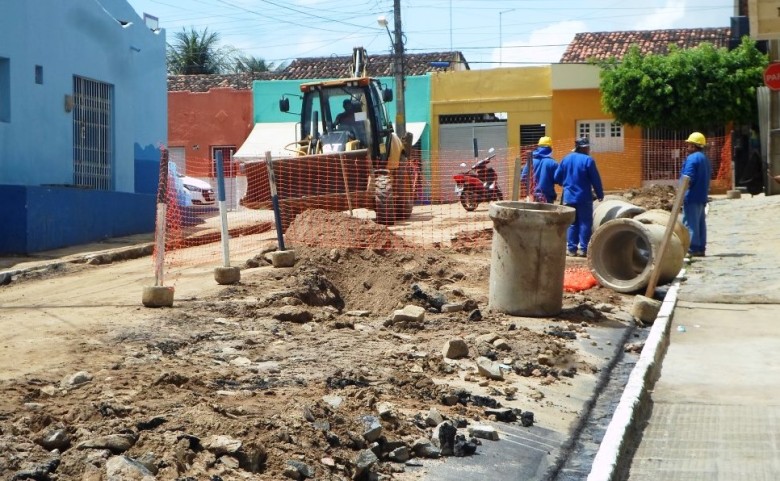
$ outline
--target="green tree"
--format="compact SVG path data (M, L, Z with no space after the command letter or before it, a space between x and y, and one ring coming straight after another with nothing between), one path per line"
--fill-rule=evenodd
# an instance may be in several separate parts
M185 75L226 73L231 70L234 64L235 50L230 47L220 47L219 42L219 34L215 32L208 32L208 27L201 32L192 28L188 31L184 29L174 34L174 42L168 45L166 54L169 73Z
M723 48L717 49L706 43L692 49L681 49L671 46L667 55L642 55L637 46L632 46L621 62L614 59L599 64L602 68L600 85L604 110L613 114L616 120L624 124L645 127L659 127L678 129L721 127L732 121L738 123L751 123L757 118L756 88L763 84L763 72L768 62L767 56L758 51L754 42L745 36L740 45L732 51Z
M250 72L267 72L275 69L274 63L268 63L263 59L253 56L247 56L241 55L236 58L234 69L237 73Z

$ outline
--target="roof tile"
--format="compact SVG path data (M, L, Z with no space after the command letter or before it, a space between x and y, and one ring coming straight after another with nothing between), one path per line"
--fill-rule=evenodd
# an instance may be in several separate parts
M674 44L681 48L693 48L705 42L713 44L716 48L727 47L730 36L730 29L725 27L719 28L703 28L633 31L601 32L589 32L577 33L560 60L561 63L586 63L591 60L606 60L612 58L622 59L631 45L637 45L642 54L662 54L667 52L669 44Z

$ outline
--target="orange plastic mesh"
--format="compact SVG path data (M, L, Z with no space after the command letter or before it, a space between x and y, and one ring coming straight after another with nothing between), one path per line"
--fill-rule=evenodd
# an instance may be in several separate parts
M598 282L587 267L583 266L575 266L571 267L567 267L564 272L564 292L578 292L586 290L596 286Z
M366 248L415 250L444 248L461 249L490 248L493 224L488 215L489 200L482 199L474 211L466 211L456 191L454 178L476 163L472 150L422 151L414 149L400 183L393 182L394 198L402 201L379 214L377 185L387 173L375 159L370 159L364 151L335 153L315 158L294 156L274 158L273 165L277 186L285 248L305 245L326 248ZM200 193L189 192L196 203L183 202L181 184L172 177L161 179L160 186L167 185L166 272L173 272L183 266L203 265L222 266L221 219L217 202L216 162L207 155L203 157L188 156L175 167L182 174L205 183L213 192L205 197ZM226 213L231 265L240 265L266 247L276 245L278 238L272 206L268 169L264 158L240 161L224 158ZM676 185L684 158L685 142L624 140L619 151L592 151L606 192L619 192L655 183ZM496 175L496 185L502 192L504 200L526 200L528 185L520 185L519 175L533 147L518 149L497 148L490 164ZM713 190L717 181L730 184L731 164L729 142L727 137L709 139L707 153L713 164ZM572 289L585 289L596 284L587 272L569 274ZM558 161L571 151L572 139L554 139L553 156ZM487 154L487 145L480 149L480 159Z

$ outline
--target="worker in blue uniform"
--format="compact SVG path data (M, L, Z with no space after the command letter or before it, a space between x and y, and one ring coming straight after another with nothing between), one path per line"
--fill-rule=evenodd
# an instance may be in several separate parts
M683 202L683 223L689 231L691 240L688 255L692 257L705 257L707 239L705 211L708 198L712 173L711 163L702 150L706 145L705 136L699 132L693 132L686 141L688 154L682 168L681 176L686 176L690 178L688 190L685 194Z
M562 203L575 209L575 218L573 223L567 230L567 256L587 257L587 251L592 232L593 218L593 190L598 201L603 200L604 195L601 179L594 159L589 155L590 149L589 139L584 137L575 140L575 148L572 152L562 159L554 175L554 182L563 186Z
M533 201L551 203L557 199L557 194L554 188L554 177L558 164L552 155L552 139L548 136L544 136L539 139L537 147L532 153L530 158L531 162L528 161L521 172L521 185L526 186L526 192L530 195L532 195ZM533 173L533 178L528 177L529 163L532 163Z

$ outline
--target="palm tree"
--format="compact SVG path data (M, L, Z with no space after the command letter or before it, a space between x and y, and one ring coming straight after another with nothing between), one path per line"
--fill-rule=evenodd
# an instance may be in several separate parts
M275 65L272 63L268 63L263 59L253 56L242 56L237 57L234 69L237 73L250 72L267 72L275 69Z
M224 73L229 70L233 63L233 49L228 47L219 47L219 35L215 32L208 32L208 27L201 32L191 28L189 32L185 29L174 34L175 43L167 45L167 60L169 73L184 75Z

